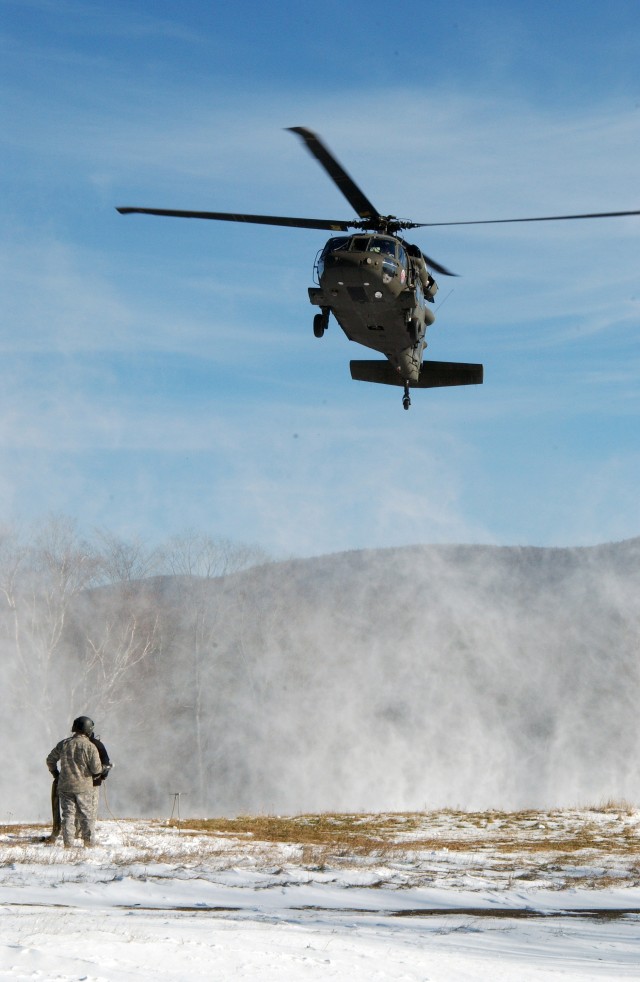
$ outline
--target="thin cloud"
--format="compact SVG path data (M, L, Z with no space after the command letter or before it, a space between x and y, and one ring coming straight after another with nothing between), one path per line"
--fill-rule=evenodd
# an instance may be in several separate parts
M15 125L4 131L5 169L15 191L4 201L3 290L5 325L0 340L6 356L56 355L39 373L5 364L3 442L7 454L23 446L80 455L99 448L112 453L114 484L127 454L137 453L140 484L169 511L172 493L195 526L218 514L244 538L261 539L283 552L358 544L422 540L492 539L491 525L466 487L497 483L521 430L558 413L594 415L639 411L637 383L628 367L637 311L637 221L415 230L410 237L462 275L459 280L439 283L445 302L430 333L429 357L485 363L486 385L472 392L420 392L405 419L395 390L350 383L347 361L358 354L335 324L320 344L311 334L312 308L306 295L315 253L325 236L310 232L119 217L112 209L118 203L350 218L350 205L285 126L304 124L316 129L381 210L428 221L618 209L635 205L638 140L636 118L615 98L573 112L532 106L522 98L480 97L445 88L406 87L342 92L265 84L258 95L252 82L189 84L182 80L136 79L102 52L94 75L74 95L69 80L34 105L31 93L14 88L7 101ZM508 417L503 460L493 476L484 462L498 423ZM364 412L369 425L352 441L347 420ZM172 460L163 490L158 490L158 459ZM194 502L177 460L198 488ZM322 430L327 440L315 443L308 433ZM465 426L475 426L472 442L465 439Z

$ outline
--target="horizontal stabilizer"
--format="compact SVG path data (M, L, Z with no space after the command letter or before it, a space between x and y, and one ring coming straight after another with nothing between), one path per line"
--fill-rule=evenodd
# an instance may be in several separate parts
M421 368L419 381L410 383L410 388L425 388L474 384L481 384L483 380L483 365L479 364L432 361L425 361ZM355 380L400 386L404 386L404 380L388 361L370 360L354 360L350 362L351 377Z

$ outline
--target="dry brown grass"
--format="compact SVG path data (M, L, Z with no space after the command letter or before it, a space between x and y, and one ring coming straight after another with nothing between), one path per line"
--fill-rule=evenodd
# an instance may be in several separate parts
M159 829L182 832L180 854L186 863L209 862L294 863L309 868L348 865L352 860L373 864L403 864L427 869L449 853L459 856L457 864L505 869L518 863L525 876L534 868L540 872L568 867L597 867L604 871L614 855L632 870L640 857L640 827L635 809L620 802L609 802L600 807L571 810L506 812L502 811L468 812L453 810L419 813L330 813L287 816L247 815L234 818L189 819L150 823ZM136 850L140 861L162 862L164 843L160 837L154 849L137 834L134 823L122 827L121 848ZM6 846L34 844L50 831L48 826L8 824L0 827ZM167 863L175 856L175 841L166 856Z
M31 833L35 835L45 835L49 833L51 829L51 825L35 824L19 824L0 824L0 835L14 835L27 833Z
M317 863L341 855L396 857L441 851L509 854L520 853L538 854L545 853L571 855L614 851L626 854L640 853L640 842L637 828L620 821L615 823L598 821L590 816L599 809L593 808L567 821L567 812L460 812L369 814L309 814L294 816L242 816L232 819L186 820L173 825L185 830L257 843L301 845L304 856ZM606 815L613 818L634 813L624 812L619 807L607 809Z
M416 813L263 815L174 821L116 820L110 821L108 869L145 870L145 877L161 864L178 868L224 870L231 866L285 873L295 867L311 871L341 870L353 867L375 871L381 881L415 885L430 884L468 889L469 882L491 882L495 889L517 887L523 880L556 890L580 885L602 890L605 886L640 886L640 812L614 801L601 807L583 809L468 812L453 810ZM12 823L0 826L0 867L34 863L43 865L60 863L60 850L40 848L50 826ZM65 864L80 867L88 859L81 848L64 857Z
M597 806L592 806L587 810L600 813L611 813L626 816L634 815L637 810L636 806L623 799L609 799Z
M369 854L393 848L393 836L401 826L403 831L411 831L418 827L418 816L339 814L326 813L284 817L276 816L242 816L232 819L193 819L171 824L181 829L230 838L244 838L254 842L299 845L310 855L311 847L320 847L336 852L342 851L357 855Z

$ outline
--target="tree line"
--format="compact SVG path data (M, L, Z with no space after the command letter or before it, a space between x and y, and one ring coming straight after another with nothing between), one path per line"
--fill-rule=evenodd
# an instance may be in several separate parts
M184 696L191 707L197 732L203 725L200 709L202 662L211 639L211 604L199 586L269 561L261 549L190 531L172 537L160 546L152 547L137 539L128 540L103 529L94 529L89 536L82 534L74 520L64 516L52 516L37 525L5 527L0 534L0 642L2 646L4 687L9 718L38 718L51 739L61 736L55 728L62 714L71 719L79 712L90 712L103 719L111 716L116 705L121 710L143 677L145 664L163 659L178 636L190 692Z

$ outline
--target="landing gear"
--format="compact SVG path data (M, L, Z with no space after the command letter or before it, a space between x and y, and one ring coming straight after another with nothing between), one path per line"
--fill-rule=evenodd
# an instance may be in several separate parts
M314 316L313 327L314 336L317 338L322 338L328 326L329 318L329 308L322 308L322 311Z
M409 383L405 381L404 389L404 393L402 401L403 407L406 410L408 410L411 404L411 401L409 391Z

